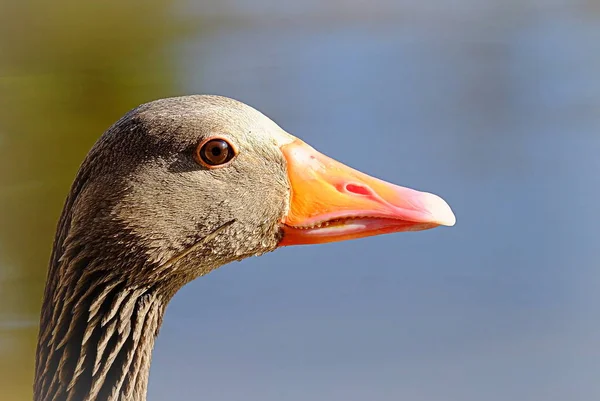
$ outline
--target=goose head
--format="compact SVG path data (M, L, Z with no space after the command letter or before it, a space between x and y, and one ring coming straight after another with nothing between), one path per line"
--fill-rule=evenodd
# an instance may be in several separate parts
M214 96L191 96L154 101L132 110L111 127L96 143L82 164L66 202L58 227L49 269L42 312L37 358L35 393L36 400L72 399L144 399L151 352L165 306L178 289L188 282L222 265L284 246L333 242L395 232L424 230L441 225L453 226L455 218L448 204L436 195L397 186L366 175L320 153L301 140L289 134L260 112L235 100Z

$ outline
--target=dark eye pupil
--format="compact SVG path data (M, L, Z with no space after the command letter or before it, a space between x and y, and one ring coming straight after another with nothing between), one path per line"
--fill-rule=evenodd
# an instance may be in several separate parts
M234 154L228 142L222 139L213 139L206 142L201 148L199 154L203 162L209 165L214 166L226 163L233 158Z

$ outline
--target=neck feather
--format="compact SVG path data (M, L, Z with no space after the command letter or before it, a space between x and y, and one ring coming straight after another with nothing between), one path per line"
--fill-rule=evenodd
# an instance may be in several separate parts
M70 258L62 257L55 271L57 277L48 281L43 304L36 362L34 401L42 401L145 400L152 349L161 323L166 301L153 286L138 286L130 284L112 272L119 269L112 266L104 266L77 253Z

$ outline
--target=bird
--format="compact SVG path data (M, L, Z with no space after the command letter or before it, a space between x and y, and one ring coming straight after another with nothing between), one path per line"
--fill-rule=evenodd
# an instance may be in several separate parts
M145 401L152 353L167 304L183 285L223 265L269 252L283 246L318 244L356 239L369 236L455 225L456 219L449 205L438 195L401 187L370 176L332 159L286 131L255 108L233 99L215 95L194 95L154 100L128 112L101 135L82 162L67 197L58 224L50 258L42 304L35 365L34 401Z

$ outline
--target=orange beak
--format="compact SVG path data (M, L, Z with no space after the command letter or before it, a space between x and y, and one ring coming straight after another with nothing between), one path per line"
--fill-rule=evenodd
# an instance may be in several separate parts
M440 225L453 226L456 219L448 204L438 196L394 185L372 177L353 169L322 154L297 138L296 140L280 147L287 161L288 176L291 186L291 194L289 211L282 221L284 236L279 246L323 243L340 241L396 232L426 230Z

